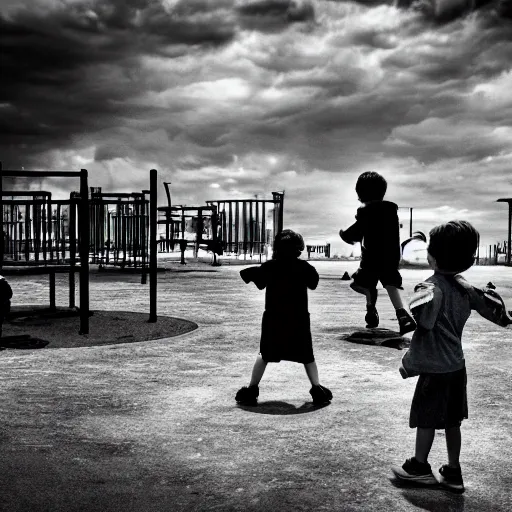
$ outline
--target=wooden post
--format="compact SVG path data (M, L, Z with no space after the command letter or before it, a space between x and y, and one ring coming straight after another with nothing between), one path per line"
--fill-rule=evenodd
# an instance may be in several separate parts
M150 267L149 271L150 277L149 289L150 297L150 312L148 322L153 323L157 321L157 236L157 169L150 169L150 227L149 242L150 252L149 259Z
M79 334L89 334L89 238L89 212L88 189L88 173L86 169L81 169L80 176L80 195L79 212L80 248L80 329Z

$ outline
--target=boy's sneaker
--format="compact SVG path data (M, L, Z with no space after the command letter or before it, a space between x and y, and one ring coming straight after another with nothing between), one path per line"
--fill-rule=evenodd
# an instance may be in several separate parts
M460 467L456 468L451 467L447 465L443 465L439 470L440 477L439 482L443 487L452 491L461 493L464 492L464 487L463 480Z
M329 389L325 387L320 385L316 385L311 388L310 393L313 399L313 404L318 405L329 403L333 397L332 393Z
M257 405L257 399L259 395L259 386L248 386L250 387L243 386L236 394L235 399L237 403L245 405Z
M417 328L417 324L411 316L405 309L401 308L396 310L396 314L399 324L400 330L399 332L401 336L409 332L413 331Z
M394 465L391 469L392 471L399 480L427 486L437 485L438 483L432 472L431 467L429 463L421 463L413 457L406 460L404 464L400 467Z
M367 324L365 328L374 328L378 327L379 323L379 316L376 307L373 305L367 305L367 312L365 316L365 320Z

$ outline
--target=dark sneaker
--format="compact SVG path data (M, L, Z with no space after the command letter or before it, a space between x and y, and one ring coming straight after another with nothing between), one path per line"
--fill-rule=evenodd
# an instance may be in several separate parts
M400 467L394 465L391 469L392 471L399 480L427 486L437 485L438 483L432 472L431 467L429 463L421 463L413 457L406 460L404 464Z
M439 470L440 477L439 482L441 486L452 491L461 493L464 492L464 487L463 480L460 467L456 468L453 468L447 465L443 465Z
M318 405L329 403L332 400L333 396L331 391L327 388L320 385L311 387L310 393L313 399L313 404Z
M379 316L377 310L375 306L367 305L367 312L365 316L365 320L367 324L365 328L374 328L378 327L379 323Z
M400 330L399 332L401 336L409 332L414 331L417 327L417 325L413 318L409 314L404 308L396 310L396 314L399 324Z
M243 386L236 394L235 399L237 403L245 405L257 405L257 399L259 395L259 386L248 386L250 387Z

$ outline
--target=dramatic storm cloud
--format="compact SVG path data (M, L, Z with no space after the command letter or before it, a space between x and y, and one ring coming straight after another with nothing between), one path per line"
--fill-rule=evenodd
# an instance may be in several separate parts
M0 6L1 79L0 84L0 157L5 167L32 169L89 169L92 185L115 191L147 189L149 168L157 167L161 181L172 181L172 194L178 203L192 205L219 198L269 197L273 190L285 190L285 225L300 230L310 242L336 241L338 228L351 223L357 203L354 187L358 173L376 169L389 180L389 199L414 209L414 229L428 230L436 223L459 217L473 221L487 244L506 238L505 207L495 202L498 197L512 197L512 3L459 0L380 1L290 0L4 0Z

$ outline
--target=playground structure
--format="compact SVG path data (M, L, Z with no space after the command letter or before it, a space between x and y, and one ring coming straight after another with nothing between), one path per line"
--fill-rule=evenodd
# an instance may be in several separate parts
M50 310L56 310L55 291L55 273L67 273L69 277L69 308L75 307L75 273L79 271L80 279L80 334L89 334L89 259L88 254L89 238L88 179L87 170L83 169L79 172L31 171L3 170L0 162L0 210L2 217L3 236L0 246L1 260L0 267L4 275L37 275L48 274L49 280ZM42 191L3 191L3 177L26 178L54 178L71 177L80 179L80 193L71 192L69 200L53 200L50 192Z
M276 235L283 230L284 200L284 192L272 192L272 200L258 199L219 200L213 201L206 201L207 205L216 207L219 215L221 243L224 253L237 256L250 256L268 254L268 249L272 247L273 241Z
M221 241L219 218L216 206L192 206L172 205L169 187L170 183L164 182L168 202L167 206L157 208L158 214L158 225L165 225L165 236L160 234L159 245L160 252L169 252L174 250L177 244L181 250L181 263L185 264L184 254L188 247L192 245L194 252L194 257L198 258L199 249L213 252L215 265L216 257L223 252Z
M157 280L157 170L150 170L150 189L131 193L103 193L100 188L91 188L89 198L88 177L87 170L83 169L79 172L47 171L21 171L3 170L0 163L0 210L2 217L3 236L1 246L1 267L4 275L35 275L48 274L49 280L50 310L56 310L55 289L55 273L69 273L69 308L75 308L75 273L80 272L80 334L89 334L89 263L98 264L101 269L107 265L142 269L141 283L145 285L148 271L150 276L150 307L149 322L156 322ZM3 192L3 177L38 179L62 177L80 177L80 192L71 192L69 200L54 200L50 192L44 191L11 190Z
M140 268L143 275L147 272L149 248L149 230L150 208L149 201L145 196L151 192L147 190L129 193L102 192L101 188L91 187L91 195L89 205L90 214L91 258L91 263L98 264L100 268L111 265L123 268L127 267Z
M306 245L307 255L308 253L308 259L312 258L311 257L311 253L315 253L319 255L323 255L326 258L330 258L330 252L331 246L328 242L324 245Z
M217 264L217 255L253 257L255 255L268 255L268 250L272 245L275 235L283 230L283 205L284 193L273 192L273 199L247 199L206 201L206 206L171 205L170 183L164 182L168 202L167 206L158 208L158 224L165 226L165 234L160 234L159 247L161 252L170 252L179 247L181 254L181 264L185 263L184 254L187 247L192 247L196 259L200 249L213 252L213 264Z

